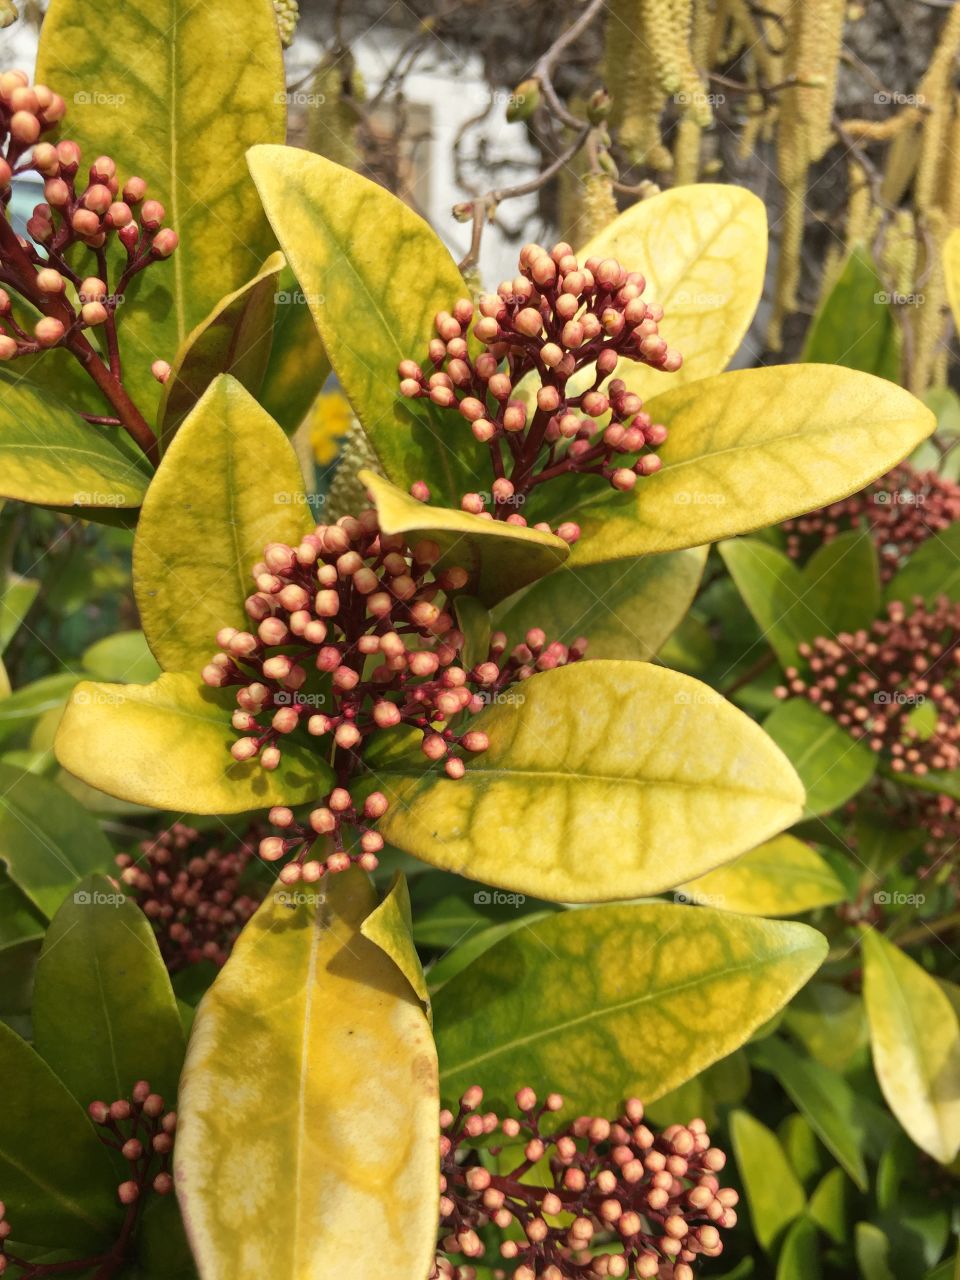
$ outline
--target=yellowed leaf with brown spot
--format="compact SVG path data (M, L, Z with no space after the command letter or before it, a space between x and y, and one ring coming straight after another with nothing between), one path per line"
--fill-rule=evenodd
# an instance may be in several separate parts
M393 961L360 931L377 897L366 876L354 869L298 891L278 885L244 931L230 959L197 1010L181 1085L175 1174L186 1228L203 1280L269 1275L272 1280L320 1280L381 1275L416 1280L428 1274L435 1244L438 1215L438 1092L436 1054L422 1005Z

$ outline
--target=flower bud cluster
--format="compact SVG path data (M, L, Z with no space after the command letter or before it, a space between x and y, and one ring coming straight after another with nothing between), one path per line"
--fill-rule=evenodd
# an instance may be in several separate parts
M455 625L454 600L470 583L467 569L443 563L441 547L426 538L409 545L402 536L383 534L373 509L315 529L295 547L271 542L252 573L257 590L245 601L252 630L225 627L216 635L220 650L203 669L202 678L210 687L237 689L233 725L240 735L230 750L238 762L257 760L266 771L280 767L286 742L301 746L313 742L325 760L332 757L338 784L300 823L290 809L276 806L269 817L282 833L262 840L260 855L271 862L297 852L279 876L287 883L345 869L354 861L372 870L384 841L372 828L389 804L379 791L361 800L348 790L371 736L383 730L406 731L431 763L441 764L450 779L463 777L466 759L488 749L488 735L466 723L510 684L582 657L587 641L548 644L543 632L534 628L508 655L505 635L494 633L485 659L470 667L463 662L464 635ZM329 849L324 862L307 861L318 838ZM352 832L359 833L357 848L348 849Z
M239 932L257 908L262 893L245 891L240 887L242 877L256 851L256 836L253 832L233 847L223 849L210 833L202 833L182 823L178 823L141 843L136 857L121 852L115 859L123 881L135 894L139 904L152 923L165 965L172 974L205 958L222 967Z
M132 278L151 263L171 256L179 241L174 230L163 225L166 211L158 201L147 198L147 185L141 177L130 177L121 185L115 161L106 155L96 158L80 181L81 149L74 141L41 141L41 134L57 125L65 113L64 100L42 85L31 86L24 71L11 71L0 74L0 203L10 199L12 179L31 169L44 178L44 201L36 206L26 224L31 241L13 236L12 229L0 245L0 271L5 281L43 314L28 333L14 317L10 295L0 288L0 359L6 360L57 345L71 332L112 323L117 306ZM120 241L126 260L113 287L107 279L107 253L112 241ZM94 265L90 275L78 270L77 246L83 246L93 255Z
M853 529L867 529L877 547L882 580L888 581L921 544L960 518L960 485L932 471L918 471L908 463L904 462L857 493L828 506L784 522L782 526L787 535L786 550L793 559L804 559L820 546L830 543L841 533Z
M486 1257L489 1223L506 1233L498 1252L516 1280L604 1280L608 1278L692 1280L695 1260L716 1257L723 1251L720 1231L736 1225L737 1191L721 1187L717 1175L727 1162L723 1152L712 1146L702 1119L656 1132L644 1123L643 1105L631 1098L616 1121L586 1115L547 1134L542 1128L544 1116L563 1107L563 1097L553 1093L540 1103L530 1087L516 1094L519 1117L480 1111L483 1091L476 1085L463 1095L457 1113L441 1112L441 1186L439 1246L433 1280L475 1280L473 1261ZM517 1145L517 1163L510 1173L496 1172L505 1162L491 1163L477 1147L477 1141L499 1134L506 1140L485 1149L491 1157ZM597 1252L597 1246L612 1246L615 1251Z
M807 669L787 668L785 685L776 688L777 697L803 696L874 751L885 755L894 771L922 776L932 770L954 770L960 766L960 604L943 597L929 607L917 596L909 609L899 602L889 604L886 617L876 620L868 630L839 634L836 639L821 637L798 647Z
M683 359L659 335L662 307L644 300L645 278L638 272L629 272L615 260L592 257L580 264L567 243L558 243L549 251L533 243L521 249L518 278L501 283L495 295L482 296L477 307L467 299L457 300L451 312L438 312L424 365L405 358L398 367L402 394L459 413L479 442L489 444L494 474L488 515L522 525L527 522L516 509L536 485L563 474L597 474L619 491L632 490L640 477L654 473L662 465L654 450L666 440L667 430L644 412L641 400L619 379L610 380L622 356L670 373L680 368ZM483 515L487 504L479 494L467 494L462 503L465 510ZM482 353L472 357L467 343L470 332L482 345ZM570 524L556 531L572 542L580 531ZM535 388L525 400L520 385L525 378Z
M152 1091L148 1081L142 1079L134 1085L131 1096L108 1103L101 1101L92 1102L87 1109L91 1119L102 1131L99 1136L105 1144L119 1151L129 1165L129 1177L118 1186L118 1197L122 1205L130 1206L137 1202L149 1185L158 1194L167 1194L173 1189L172 1156L177 1120L176 1112L168 1110L162 1096Z

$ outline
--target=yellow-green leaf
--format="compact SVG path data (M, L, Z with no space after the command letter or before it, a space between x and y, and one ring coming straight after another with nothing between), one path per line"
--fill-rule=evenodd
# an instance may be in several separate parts
M389 842L433 864L503 888L558 901L601 901L655 893L701 874L794 822L802 810L803 791L785 758L755 723L709 688L684 675L645 663L599 661L578 663L533 677L512 692L512 700L490 706L474 723L489 735L490 749L469 761L464 778L454 781L403 758L379 765L374 776L394 801L380 827Z
M464 492L483 487L489 475L489 454L443 412L424 402L400 397L397 363L404 359L424 360L438 310L447 310L468 291L452 258L432 229L404 203L377 184L321 156L293 148L266 146L253 148L247 158L271 224L309 304L330 363L353 406L386 473L404 488L417 479L426 480L436 501L456 506Z
M330 372L330 366L306 300L290 268L286 266L281 272L269 362L258 398L263 406L279 424L286 434L291 434L302 422Z
M430 996L420 960L412 936L412 915L409 891L405 876L398 871L387 895L362 923L360 931L390 957L429 1011Z
M615 373L643 398L723 371L747 332L762 293L767 247L767 221L764 203L746 188L729 184L699 184L675 188L633 204L585 246L578 256L617 257L627 270L641 270L647 281L645 297L665 309L661 330L669 345L681 351L685 361L677 373L665 374L638 363L623 360Z
M275 772L263 771L258 762L236 763L228 752L238 733L232 728L230 698L200 685L196 677L167 672L151 685L118 685L84 682L77 687L60 723L55 745L58 762L82 781L120 799L157 808L199 814L235 813L282 804L295 804L315 798L328 788L333 776L323 758L305 748L285 743L281 764Z
M728 910L763 916L787 916L842 901L846 895L844 886L827 862L807 844L790 835L780 835L706 875L681 886L678 892L692 901Z
M953 1160L960 1149L960 1029L956 1012L935 978L874 929L863 936L864 992L875 1071L888 1105L914 1143L944 1165Z
M198 673L217 649L216 635L221 626L247 626L244 599L255 590L251 571L269 541L297 542L313 524L304 498L300 466L287 437L238 381L227 375L217 377L182 424L158 470L143 507L134 545L134 580L141 621L152 652L165 669Z
M647 404L647 411L669 428L669 438L659 451L664 466L655 475L641 479L630 495L583 483L578 498L566 515L579 523L584 534L573 549L571 564L580 565L698 545L772 524L848 496L891 468L934 430L935 417L918 399L887 381L858 371L832 366L799 365L759 368L730 372L667 392Z
M735 1111L730 1118L730 1132L738 1168L745 1187L747 1204L756 1237L764 1249L771 1251L790 1225L804 1211L806 1200L804 1192L775 1134L747 1112Z
M423 537L435 541L444 552L440 565L458 565L471 573L471 591L486 605L494 604L559 567L569 555L569 545L551 534L482 518L462 511L425 505L371 471L361 471L358 477L372 495L382 530L388 534L402 534L411 542Z
M273 322L280 276L284 263L283 255L278 252L271 255L257 274L239 288L219 300L210 313L186 338L173 363L171 373L163 388L158 416L158 431L162 448L168 445L178 427L218 374L230 373L254 396L259 391L270 357Z
M830 812L849 799L869 782L877 768L877 756L864 741L855 739L830 717L808 701L798 697L778 704L764 722L764 729L786 754L802 781L807 793L806 808L811 815Z
M140 505L150 479L152 469L142 453L119 427L92 427L50 392L24 384L13 387L3 387L0 396L0 496L38 504L71 508L135 508Z
M57 0L43 24L36 77L56 88L69 103L64 135L79 142L87 158L107 150L116 161L121 181L136 173L148 180L149 195L165 205L167 222L179 233L181 244L170 260L140 274L126 293L119 317L126 384L146 417L152 418L160 390L149 369L157 357L172 360L189 334L224 295L250 279L276 245L244 169L243 154L253 144L283 140L285 128L285 78L271 0L204 0L203 4L185 6L178 0L131 0L111 6L108 23L97 0Z
M322 1276L426 1277L434 1253L438 1215L436 1054L423 1008L394 962L360 931L377 898L365 876L354 870L331 878L291 910L288 893L271 895L242 934L231 957L198 1009L181 1084L180 1122L175 1153L178 1193L193 1251L205 1280L269 1274L277 1280L309 1280Z
M576 568L566 568L534 584L497 620L512 642L519 642L530 627L541 627L549 638L569 643L582 634L589 639L589 658L652 659L682 620L692 602L700 582L707 553L706 547Z
M442 1095L449 1104L474 1082L484 1086L494 1107L524 1084L560 1091L573 1113L613 1114L623 1097L633 1093L649 1102L661 1097L744 1043L754 1030L779 1010L824 960L827 941L808 926L743 917L715 911L659 903L599 907L530 919L526 928L513 931L439 989L434 998L434 1024L440 1058Z

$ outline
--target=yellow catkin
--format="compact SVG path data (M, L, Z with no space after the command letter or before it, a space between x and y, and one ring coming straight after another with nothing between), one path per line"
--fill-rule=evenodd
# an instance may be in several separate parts
M311 83L307 133L307 144L310 149L348 168L356 168L360 159L358 144L358 115L351 102L362 102L364 95L362 82L348 52L326 54L319 63Z
M926 218L926 252L923 266L924 284L916 299L916 314L913 326L913 354L907 374L907 386L915 395L922 395L932 384L935 368L943 346L944 324L947 301L945 276L942 254L943 244L949 229L944 215L938 210L933 210Z
M849 250L858 244L865 243L869 234L869 226L874 208L873 195L870 185L859 166L852 162L848 165L848 191L845 233L846 246Z
M608 13L605 65L606 82L614 98L611 121L620 143L632 164L646 163L656 169L669 169L673 159L662 143L661 122L665 99L648 33L645 10L646 0L614 0Z
M592 173L587 175L582 184L581 212L574 243L581 244L590 240L608 226L618 214L618 209L611 175L604 173Z
M915 196L917 207L922 209L932 207L937 171L947 130L953 69L960 49L960 8L953 7L945 19L937 44L917 91L917 107L912 109L908 127L901 128L888 152L883 189L884 198L892 204L900 200L911 180L915 180Z
M944 211L948 224L952 229L960 225L960 94L955 93L943 166L940 178L937 206Z
M882 142L891 140L914 118L916 113L905 111L881 121L854 118L844 119L843 124L844 130L851 138L871 142Z
M382 468L370 442L358 421L354 418L340 451L339 463L328 491L323 514L325 521L334 521L344 515L354 514L368 505L365 488L357 478L361 470L368 469L382 475Z
M894 215L883 236L879 254L879 263L885 279L889 280L894 293L902 297L912 294L917 276L917 267L919 254L916 221L912 211L900 208Z
M651 53L658 81L664 95L673 96L681 90L683 79L682 69L685 56L684 30L677 30L677 0L639 0L643 23L643 34Z
M674 141L674 186L696 182L700 173L703 130L712 123L713 116L706 72L710 39L714 17L710 0L695 0L690 12L689 55L683 95L690 100L678 125Z
M769 345L776 350L781 346L783 317L796 308L799 283L808 172L810 165L822 157L833 138L832 117L846 0L805 0L791 9L784 65L786 76L799 82L781 92L777 140L779 173L785 193L775 302L768 335Z

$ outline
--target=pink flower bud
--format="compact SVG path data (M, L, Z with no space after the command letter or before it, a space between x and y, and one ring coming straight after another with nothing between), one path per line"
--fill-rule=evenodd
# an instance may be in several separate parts
M99 229L99 219L96 213L86 209L78 209L72 214L71 225L78 235L89 238L96 235Z
M96 326L105 323L109 314L106 307L100 302L91 302L83 304L81 308L81 314L83 323L89 326Z
M371 819L375 820L383 816L387 811L389 807L389 803L386 796L381 792L373 792L365 799L363 812L365 816Z
M154 236L151 246L151 250L154 255L161 258L167 258L175 251L179 243L179 238L176 232L170 228L164 227Z
M118 1186L118 1197L121 1204L129 1206L136 1202L139 1197L139 1189L137 1183L129 1179Z
M9 126L9 131L14 141L22 145L32 145L39 137L41 130L40 120L30 112L21 110L14 112L10 119Z
M241 762L250 760L258 754L259 748L256 740L252 736L239 739L233 743L230 749L234 759Z
M65 285L64 277L57 270L50 268L41 268L36 275L36 282L39 289L46 294L57 294L63 292Z
M17 342L13 339L4 335L0 335L0 360L4 361L14 358L17 354L18 349Z
M38 343L44 347L50 347L57 344L63 337L65 333L65 326L60 320L53 317L44 317L34 325L34 335Z
M143 205L140 216L141 223L148 230L159 230L165 216L164 206L157 200L146 200ZM127 201L131 202L125 186L124 197Z
M153 362L151 366L151 372L153 377L160 383L164 383L169 379L171 372L171 365L166 361L158 359Z

